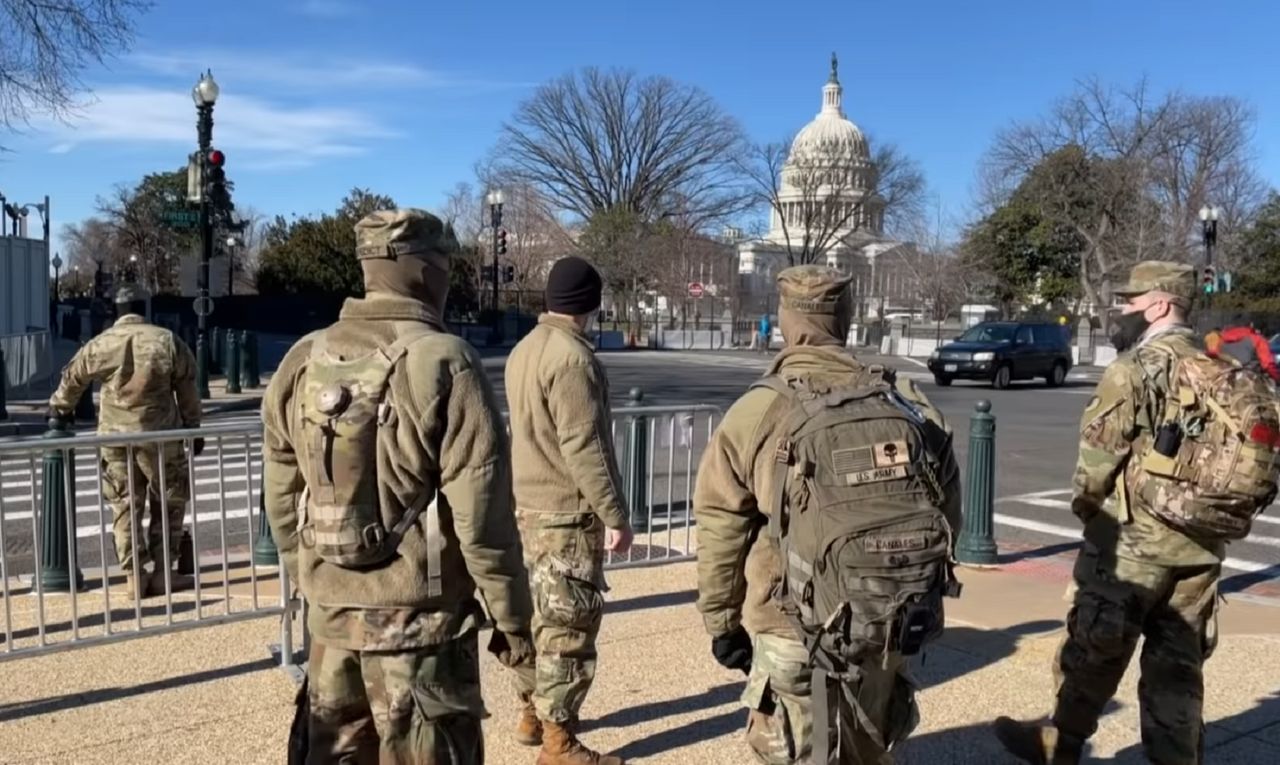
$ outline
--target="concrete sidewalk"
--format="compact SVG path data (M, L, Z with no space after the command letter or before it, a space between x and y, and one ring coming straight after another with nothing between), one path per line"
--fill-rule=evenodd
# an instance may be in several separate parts
M282 762L296 686L268 658L267 647L278 635L277 619L263 619L0 663L0 759L7 763ZM716 666L694 605L695 569L691 562L611 572L608 615L602 632L598 680L584 710L584 741L623 754L629 762L734 764L752 761L739 738L745 717L738 704L744 677ZM1045 712L1053 691L1050 663L1067 606L1062 579L1015 567L1004 570L963 570L964 598L948 602L949 632L916 666L922 722L897 761L917 764L1010 763L987 727L997 715L1032 716ZM1273 660L1280 647L1280 609L1236 599L1222 611L1220 646L1206 668L1206 717L1210 722L1208 763L1280 763L1280 666ZM509 735L516 709L510 676L485 653L483 664L486 703L492 715L486 724L488 763L532 763L536 753L513 743ZM1093 742L1092 762L1140 763L1134 664Z

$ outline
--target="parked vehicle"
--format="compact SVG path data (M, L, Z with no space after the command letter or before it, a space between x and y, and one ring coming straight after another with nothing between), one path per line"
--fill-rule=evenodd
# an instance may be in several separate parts
M955 340L942 346L931 355L927 365L938 385L947 386L955 379L990 381L996 389L1008 388L1012 381L1043 378L1049 386L1056 387L1064 384L1073 362L1069 328L1050 322L1012 322L992 321L978 324L967 330Z

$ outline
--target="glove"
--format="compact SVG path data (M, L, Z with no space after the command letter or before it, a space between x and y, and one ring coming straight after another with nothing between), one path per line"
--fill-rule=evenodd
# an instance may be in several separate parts
M500 663L509 668L515 668L532 664L536 655L531 636L527 633L505 633L495 628L492 633L487 651L497 657Z
M203 438L195 438L192 442L192 452L193 456L199 456L204 451L205 441Z
M724 667L728 669L738 669L748 674L752 663L753 653L751 640L746 631L741 625L733 630L712 639L712 652L717 661Z

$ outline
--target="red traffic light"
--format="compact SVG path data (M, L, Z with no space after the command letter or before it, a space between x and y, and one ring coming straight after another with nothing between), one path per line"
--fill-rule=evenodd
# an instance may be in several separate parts
M224 153L217 149L213 149L208 152L207 159L209 164L215 167L221 167L225 162L225 157Z

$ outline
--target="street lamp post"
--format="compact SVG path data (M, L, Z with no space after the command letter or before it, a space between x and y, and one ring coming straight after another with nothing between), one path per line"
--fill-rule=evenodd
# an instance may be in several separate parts
M494 313L494 324L492 337L500 341L501 327L501 318L499 312L499 263L498 242L499 230L502 223L502 214L504 197L501 189L493 189L487 196L487 201L489 205L492 231L492 250L493 258L492 281L492 305Z
M202 190L200 197L199 220L201 235L201 256L197 274L198 293L197 302L197 315L198 329L196 353L197 367L197 388L201 398L209 398L207 319L209 300L209 271L213 248L213 227L209 195ZM207 160L211 146L213 122L213 108L219 94L219 88L208 70L193 88L192 96L198 112L197 128L202 180L207 177L208 164Z
M1213 265L1213 249L1216 244L1217 222L1221 212L1219 207L1205 205L1199 211L1199 217L1202 223L1202 235L1205 252L1205 269L1211 269ZM1206 309L1211 304L1211 292L1207 288L1203 297ZM1216 290L1216 283L1212 288Z

